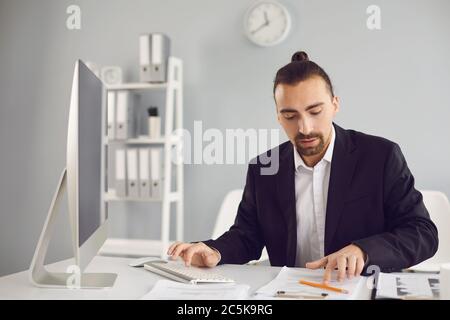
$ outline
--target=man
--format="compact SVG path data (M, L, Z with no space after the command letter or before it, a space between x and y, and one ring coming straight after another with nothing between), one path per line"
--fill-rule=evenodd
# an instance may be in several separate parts
M229 263L242 264L260 257L263 247L266 246L271 265L276 266L306 267L312 269L325 268L323 281L327 284L331 279L331 271L337 268L339 281L359 275L370 265L378 266L384 272L398 271L416 264L434 255L438 247L438 233L423 203L422 196L414 187L414 179L398 145L386 139L351 130L344 130L332 122L339 109L339 98L334 95L331 81L323 69L309 59L305 52L297 52L290 63L278 71L274 83L274 94L278 120L290 139L268 153L279 155L279 170L273 175L261 175L262 161L249 164L246 184L234 225L218 239L195 243L175 243L167 250L174 260L181 256L187 265L214 267L218 264Z

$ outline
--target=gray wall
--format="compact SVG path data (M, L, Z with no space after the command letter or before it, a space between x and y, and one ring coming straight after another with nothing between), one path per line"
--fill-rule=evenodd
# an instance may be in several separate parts
M349 0L331 1L282 0L292 13L293 29L288 39L280 45L265 49L254 46L243 36L242 23L244 12L253 1L198 0L146 1L104 0L100 1L0 0L0 189L0 275L23 270L28 267L60 173L65 164L65 149L69 98L74 62L77 58L94 61L102 65L120 65L125 71L125 81L138 79L138 33L163 31L172 38L172 54L183 59L185 68L185 128L192 130L194 120L203 120L203 128L278 128L271 94L273 77L277 69L289 61L291 54L301 48L328 71L342 100L342 110L335 121L342 126L386 137L400 143L419 188L441 190L450 196L450 173L447 168L450 161L449 139L450 99L448 88L450 81L450 44L448 40L450 2L446 0L414 1ZM187 241L209 237L222 199L228 190L244 186L246 165L187 165L185 169L185 232ZM144 204L115 204L111 211L113 236L158 238L160 221L156 208L150 213ZM58 223L55 237L58 243L50 251L50 261L67 257L70 253L64 214ZM366 7L371 4L379 4L382 10L382 31L369 31L366 27ZM66 30L66 7L71 4L80 4L82 12L82 29L77 31Z

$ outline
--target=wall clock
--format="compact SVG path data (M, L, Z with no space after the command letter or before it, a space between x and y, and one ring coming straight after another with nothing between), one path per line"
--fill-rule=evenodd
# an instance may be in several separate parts
M280 43L286 38L290 31L291 27L291 18L289 12L283 5L276 1L267 0L257 2L248 9L245 15L244 22L244 27L245 33L249 40L258 45L264 47L273 46Z

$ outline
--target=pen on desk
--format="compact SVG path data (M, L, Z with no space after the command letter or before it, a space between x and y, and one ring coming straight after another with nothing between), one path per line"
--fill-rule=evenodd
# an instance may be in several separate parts
M327 297L328 295L327 293L313 294L315 293L301 292L277 291L276 295L274 296L279 297L291 298L310 299L323 299Z
M433 298L432 296L428 296L422 295L424 296L419 295L417 296L411 295L407 295L402 297L399 299L406 300L433 300Z
M336 292L346 294L350 293L347 290L340 288L329 286L325 284L321 283L317 283L304 280L299 280L300 285L301 284L310 286Z

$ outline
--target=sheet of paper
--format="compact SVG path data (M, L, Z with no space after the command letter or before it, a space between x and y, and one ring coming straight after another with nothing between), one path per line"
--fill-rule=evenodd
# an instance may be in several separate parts
M376 299L390 298L391 299L438 299L439 295L439 276L436 274L414 273L380 273L378 277L377 286Z
M321 283L322 282L324 270L310 270L302 268L293 268L283 267L277 277L266 285L257 290L255 298L273 298L278 291L294 292L298 292L316 294L327 293L328 295L326 299L334 299L338 300L347 299L354 299L363 286L366 285L367 278L361 277L355 277L351 279L346 279L342 284L335 280L332 280L329 285L331 286L349 290L348 294L339 293L331 291L300 284L299 281L301 279L313 282ZM336 279L337 274L333 271L332 279Z
M220 284L188 284L167 280L159 280L154 286L151 291L142 297L143 300L221 300L248 299L248 296L250 287L246 285L230 283Z

